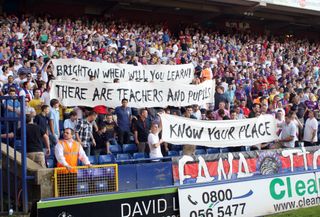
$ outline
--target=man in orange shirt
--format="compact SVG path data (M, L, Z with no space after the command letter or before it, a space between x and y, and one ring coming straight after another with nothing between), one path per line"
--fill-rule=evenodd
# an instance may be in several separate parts
M76 193L77 181L77 169L75 168L78 164L78 158L82 161L85 166L91 166L90 162L83 149L79 142L73 140L74 131L69 128L65 128L63 135L63 140L60 140L58 144L55 147L55 156L58 162L56 167L65 167L66 169L60 170L58 176L59 196L68 196L72 195Z
M212 71L210 67L210 63L207 61L204 65L203 69L200 76L201 81L211 80L213 76L212 75Z
M58 162L57 166L60 167L66 167L67 171L72 171L72 167L76 167L79 159L87 166L90 166L90 162L83 149L79 142L73 140L74 131L70 128L66 128L63 135L64 139L59 141L59 142L55 147L55 155Z

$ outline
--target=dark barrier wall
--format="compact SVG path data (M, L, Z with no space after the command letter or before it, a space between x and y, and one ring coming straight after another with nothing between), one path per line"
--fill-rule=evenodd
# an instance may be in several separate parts
M163 189L143 191L128 193L113 194L79 198L60 200L38 202L38 217L48 217L67 216L71 217L82 216L107 217L105 216L116 217L143 216L149 216L160 217L164 216L169 217L175 217L179 216L179 209L177 189L175 188L166 188L168 189Z

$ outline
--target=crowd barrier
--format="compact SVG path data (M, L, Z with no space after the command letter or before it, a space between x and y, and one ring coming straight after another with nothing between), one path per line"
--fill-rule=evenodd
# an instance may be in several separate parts
M63 167L55 168L54 171L54 191L55 197L60 197L75 196L101 193L112 192L118 192L118 164L109 164L107 165L95 165L91 167L84 166L74 167L69 170Z

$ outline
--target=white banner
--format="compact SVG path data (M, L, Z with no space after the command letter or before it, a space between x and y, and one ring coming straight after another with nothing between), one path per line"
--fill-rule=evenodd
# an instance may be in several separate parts
M261 115L260 117L256 118L237 120L210 121L198 120L165 114L161 115L162 125L162 139L168 143L177 144L188 144L212 147L244 146L259 144L273 141L278 138L276 134L276 119L271 115Z
M250 0L253 1L262 3L266 4L264 3L270 4L296 8L308 10L320 11L320 1L318 0Z
M89 81L90 76L94 76L97 81L105 82L109 82L113 83L114 79L118 79L122 82L131 81L149 81L159 82L172 81L179 81L179 83L190 84L194 76L194 68L193 64L173 65L144 65L136 66L129 64L124 64L104 63L94 62L78 59L53 59L52 62L54 66L53 74L57 79L62 80L73 80L71 79Z
M318 194L319 190L319 180L316 179L314 173L303 174L255 180L213 185L203 187L181 188L178 190L180 211L180 217L193 217L206 216L211 217L240 216L262 216L279 212L282 212L304 207L319 205L320 199Z
M65 106L84 106L93 107L99 105L104 105L108 107L115 107L121 105L121 100L124 98L128 99L129 105L131 107L141 108L146 107L160 107L175 106L177 107L195 104L200 104L200 105L213 102L215 89L213 80L206 81L198 85L192 85L180 84L176 82L146 83L127 82L121 83L84 82L76 81L63 81L53 80L51 84L50 97L52 99L57 98Z

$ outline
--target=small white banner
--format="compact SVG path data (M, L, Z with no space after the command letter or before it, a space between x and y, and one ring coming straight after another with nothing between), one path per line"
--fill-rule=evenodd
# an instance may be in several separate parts
M78 80L89 81L90 76L95 77L97 81L106 82L112 82L116 79L118 79L122 82L131 81L135 81L148 82L152 81L156 82L179 81L179 83L187 84L191 83L191 82L194 77L194 68L193 64L171 65L142 65L136 66L129 64L121 64L93 62L79 59L53 59L52 62L54 67L53 74L57 79L62 80L71 80L73 79Z
M165 114L162 114L161 117L163 130L162 131L162 139L168 143L177 144L185 144L198 145L212 147L244 146L254 145L273 141L279 137L276 134L276 119L271 115L262 115L257 118L238 120L208 121L202 120L198 120Z

